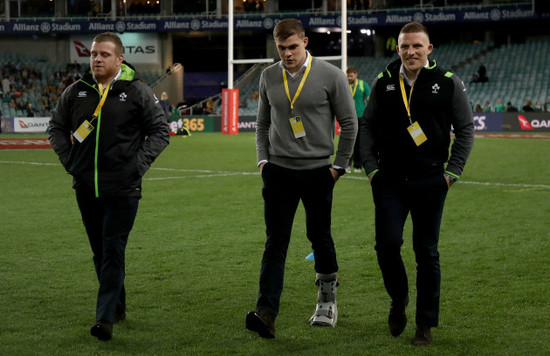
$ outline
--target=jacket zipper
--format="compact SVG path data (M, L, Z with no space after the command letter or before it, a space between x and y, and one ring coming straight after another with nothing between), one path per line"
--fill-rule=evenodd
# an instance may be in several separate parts
M95 197L99 199L99 181L98 162L99 144L101 116L101 110L98 114L96 133L96 142L94 156L94 179Z
M94 189L95 197L99 199L99 174L98 167L99 145L100 130L101 120L101 110L98 114L96 128L96 141L94 151ZM101 101L101 94L95 84L90 86L96 90Z

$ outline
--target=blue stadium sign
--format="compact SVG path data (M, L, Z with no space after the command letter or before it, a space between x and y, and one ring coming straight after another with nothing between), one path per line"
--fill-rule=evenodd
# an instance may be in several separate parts
M171 18L159 20L124 20L115 21L93 20L89 21L23 20L18 20L11 22L0 22L0 33L9 34L63 34L96 33L108 31L123 33L124 32L175 32L198 31L225 31L229 27L227 18L214 19L202 18ZM433 11L397 11L366 14L349 14L347 24L349 28L391 26L398 26L413 21L429 24L434 23L438 24L453 23L492 22L539 19L530 6L519 6L512 8L505 8L491 7L473 10ZM238 17L234 19L234 27L235 31L244 30L271 30L281 18L277 16L270 17L250 17L244 18ZM336 27L341 27L341 16L337 15L323 16L305 15L299 17L307 28Z

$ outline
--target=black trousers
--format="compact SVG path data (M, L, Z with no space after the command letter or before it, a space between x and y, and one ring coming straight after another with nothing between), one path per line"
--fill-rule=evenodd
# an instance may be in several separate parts
M400 250L403 243L403 227L410 211L413 225L413 246L417 269L417 277L416 282L417 290L416 325L427 327L434 327L438 326L441 276L438 246L440 228L444 204L448 188L445 178L442 174L438 174L420 179L395 179L385 176L384 171L376 173L372 182L372 189L375 206L375 217L376 243L375 248L385 287L392 300L402 301L408 296L408 281Z
M79 208L93 254L93 260L99 283L96 311L96 320L102 320L114 323L115 315L126 312L126 296L124 284L125 274L125 251L129 234L132 228L138 209L139 197L117 197L95 198L93 192L76 191L76 195Z
M266 309L274 316L278 315L280 299L283 287L285 264L294 218L300 199L304 205L306 216L306 230L307 237L311 243L315 258L315 269L316 273L330 274L338 271L335 247L331 234L331 216L334 180L328 166L311 170L294 170L281 167L271 163L267 163L262 170L263 186L262 193L264 200L264 210L267 238L261 266L259 285L260 289L257 304L257 309Z
M358 131L354 147L352 157L350 158L350 162L349 167L353 166L354 169L361 169L362 167L362 161L360 155L360 140L359 133Z

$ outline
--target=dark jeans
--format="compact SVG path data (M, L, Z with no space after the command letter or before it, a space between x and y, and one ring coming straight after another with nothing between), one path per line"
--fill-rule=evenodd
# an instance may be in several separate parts
M274 317L278 314L280 299L283 288L284 274L286 257L294 218L300 199L305 207L307 237L311 243L315 258L315 269L317 273L328 274L337 272L338 268L334 244L331 234L331 215L334 180L328 166L311 170L294 170L267 163L262 170L264 207L267 240L261 266L260 277L260 289L257 304L257 309L267 309Z
M385 287L392 300L403 301L408 294L408 281L400 250L403 243L403 228L407 217L410 211L413 225L413 247L415 254L417 269L417 291L416 324L427 327L434 327L438 326L439 310L440 286L441 278L438 245L440 227L444 204L448 188L445 178L440 174L420 179L408 180L404 179L396 180L386 176L381 170L374 177L372 184L372 189L375 206L376 243L375 248Z
M124 280L125 276L125 250L129 234L132 228L138 208L139 198L135 197L125 197L95 198L92 192L81 192L77 190L76 194L77 200L92 251L95 269L99 282L96 311L96 320L114 322L114 316L125 312L126 306Z

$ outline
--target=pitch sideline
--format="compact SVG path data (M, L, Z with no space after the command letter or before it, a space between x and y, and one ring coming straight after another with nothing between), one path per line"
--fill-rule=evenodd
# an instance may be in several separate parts
M261 172L238 172L222 171L200 170L165 168L160 168L152 167L150 170L175 172L194 173L203 173L198 175L177 176L167 177L144 177L143 180L152 181L172 180L198 178L204 178L227 177L236 176L257 175ZM550 185L540 184L524 184L510 183L490 182L458 181L459 184L481 185L490 186L515 187L530 188L539 188L550 189ZM16 164L40 166L60 166L60 163L35 162L17 161L8 161L0 160L0 164ZM367 180L367 177L361 176L346 175L341 178L343 179L358 180Z

